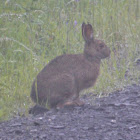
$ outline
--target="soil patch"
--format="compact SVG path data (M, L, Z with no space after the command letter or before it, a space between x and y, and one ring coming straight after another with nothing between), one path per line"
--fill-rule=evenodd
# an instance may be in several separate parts
M0 140L12 140L10 139L18 140L27 140L31 139L40 140L95 140L140 140L140 85L133 85L125 88L124 90L111 93L108 97L98 98L93 101L94 105L87 104L91 99L90 95L83 96L83 100L87 103L82 107L77 107L67 108L58 111L54 110L47 111L46 113L34 116L32 115L28 117L22 117L12 119L12 120L0 123Z

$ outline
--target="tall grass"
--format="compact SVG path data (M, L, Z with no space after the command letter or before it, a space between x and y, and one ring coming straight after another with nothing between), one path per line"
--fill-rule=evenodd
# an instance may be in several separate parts
M140 4L139 0L86 0L28 0L0 0L0 73L0 120L5 120L10 118L15 115L19 115L28 114L28 108L33 104L30 98L30 91L33 80L40 70L52 59L59 55L66 53L82 53L84 45L84 42L81 35L81 25L83 21L91 23L94 28L94 34L96 38L103 39L112 51L111 56L108 60L103 61L99 78L94 88L92 88L92 92L100 94L108 93L114 90L122 88L124 86L138 81L138 77L140 77L140 72L135 66L135 60L139 57L140 49Z

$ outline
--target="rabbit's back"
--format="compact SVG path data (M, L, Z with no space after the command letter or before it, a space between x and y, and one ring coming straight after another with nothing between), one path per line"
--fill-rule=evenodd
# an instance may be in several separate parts
M59 56L54 59L38 74L37 79L38 77L38 82L43 79L44 83L46 80L46 82L53 77L63 74L67 74L72 76L75 77L77 84L79 83L79 89L82 85L83 87L83 88L88 85L88 81L89 79L94 80L98 74L100 65L99 63L91 62L90 62L86 59L85 58L83 54L69 54L65 55ZM87 81L87 85L84 86L81 82L83 81L84 84L86 80Z

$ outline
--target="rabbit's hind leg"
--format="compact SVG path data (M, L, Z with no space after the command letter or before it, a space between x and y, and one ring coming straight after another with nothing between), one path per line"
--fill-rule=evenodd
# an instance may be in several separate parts
M77 99L72 101L68 101L64 103L64 106L80 106L84 105L84 102L82 101L78 98Z
M72 104L71 102L77 98L77 92L75 82L75 80L73 76L69 74L64 74L60 75L56 76L58 77L54 77L51 81L51 83L49 87L51 95L50 93L50 102L51 108L63 108L63 107L66 103L68 104Z
M79 106L83 106L84 104L83 100L82 102L78 97L76 100L71 100L67 101L64 103L59 103L56 108L58 109L66 107L72 107Z
M61 103L57 104L57 107L55 108L60 109L67 107L72 107L77 106L76 102L74 101L69 101L71 100L64 102L66 103Z

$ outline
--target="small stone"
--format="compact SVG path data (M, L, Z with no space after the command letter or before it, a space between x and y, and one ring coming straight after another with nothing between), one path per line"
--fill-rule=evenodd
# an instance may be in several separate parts
M90 128L88 127L83 127L84 130L88 130Z
M34 122L35 127L36 126L39 126L41 124L38 122Z
M48 135L44 134L40 136L41 139L46 138L48 137L46 136Z
M23 133L21 130L15 130L15 134L19 135Z
M32 129L34 130L30 130L30 132L34 132L33 133L38 131L36 130L38 129Z
M57 135L61 136L65 136L65 134L64 133L60 133Z
M16 123L9 126L13 127L21 126L21 123Z
M116 120L111 120L111 123L116 123Z
M72 138L68 138L68 140L75 140Z
M60 125L55 126L49 125L50 128L58 129L62 129L66 127L64 126L58 126Z

